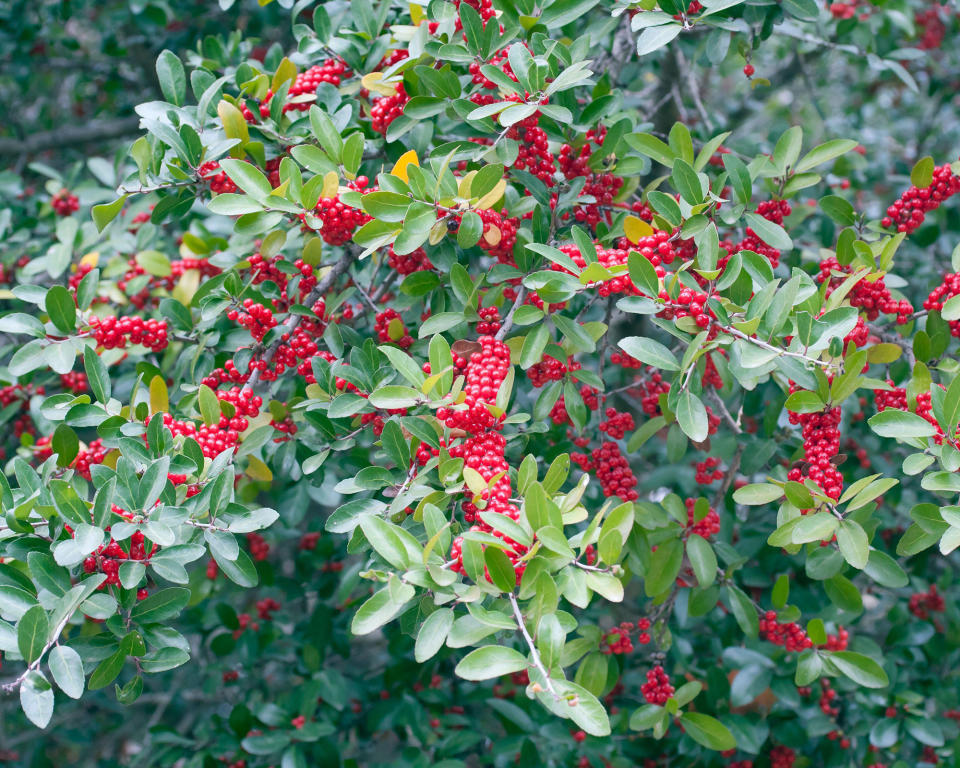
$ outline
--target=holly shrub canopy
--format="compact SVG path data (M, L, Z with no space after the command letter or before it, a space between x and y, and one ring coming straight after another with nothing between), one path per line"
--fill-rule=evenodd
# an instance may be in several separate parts
M0 646L5 697L0 759L29 766L636 766L768 767L958 765L960 621L951 552L960 546L960 260L958 82L958 9L921 0L480 0L174 3L13 3L3 13L0 43L11 62L0 81L12 117L0 140L1 421L6 425L0 481Z

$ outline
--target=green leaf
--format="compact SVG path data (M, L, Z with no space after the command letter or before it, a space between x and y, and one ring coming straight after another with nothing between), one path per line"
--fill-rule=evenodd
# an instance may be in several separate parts
M156 64L156 70L160 86L165 99L177 106L183 106L186 99L186 77L183 65L177 55L170 51L165 49L158 56Z
M694 442L703 442L709 434L709 421L705 406L699 398L688 390L684 390L680 395L677 402L676 412L677 422L684 433Z
M676 38L682 30L681 25L672 23L665 25L645 28L638 38L637 43L637 56L643 56L656 50L664 46Z
M784 251L793 249L793 241L784 229L779 225L764 218L756 213L748 212L745 217L749 226L761 240L774 248Z
M503 592L512 592L516 586L516 574L513 566L505 552L497 548L487 546L484 552L484 558L490 578L495 586Z
M712 546L703 538L696 534L692 534L687 541L686 547L687 555L700 586L705 588L715 582L717 575L717 559Z
M524 670L528 668L530 664L526 656L511 648L494 645L488 645L476 649L465 656L457 665L454 671L457 676L470 681L481 681Z
M865 569L869 555L869 543L866 533L858 523L852 520L842 520L837 531L837 542L841 553L846 561L853 567L859 570Z
M35 605L22 615L17 624L17 640L18 648L25 661L29 664L40 658L46 645L49 632L49 623L46 611L41 605Z
M830 661L847 677L858 684L868 688L883 688L889 686L889 679L883 668L873 659L862 654L850 651L839 651L828 654Z
M934 159L930 156L925 156L916 163L911 171L910 178L912 184L919 188L928 188L932 183L935 164Z
M798 161L794 170L798 173L802 173L853 150L857 145L856 141L845 139L834 139L826 142L812 149Z
M748 506L769 504L780 499L784 496L784 489L778 485L767 483L758 483L741 487L734 492L733 497L736 503Z
M171 587L159 591L136 603L131 612L131 618L141 623L152 623L177 617L190 600L190 590L185 588Z
M111 382L106 367L93 348L89 347L84 347L83 358L85 371L87 376L91 391L99 402L106 404L111 397Z
M698 712L687 712L681 715L680 720L686 733L695 741L711 750L720 751L735 749L737 744L730 730L718 720L708 715Z
M31 722L39 728L46 728L52 716L54 707L54 695L52 687L40 671L30 671L20 685L20 702L24 713Z
M679 158L674 161L671 178L671 183L685 201L691 205L697 205L703 201L705 192L703 180L690 164Z
M828 540L832 537L839 524L838 519L828 512L820 512L805 516L799 519L793 527L791 533L791 541L796 544Z
M47 661L54 681L65 694L74 699L79 699L83 693L85 676L81 656L70 646L58 645L51 649Z
M94 221L97 228L98 232L102 232L105 228L121 211L128 195L124 195L110 203L105 203L93 206L91 212Z
M842 226L852 226L856 221L856 215L852 204L842 197L835 195L827 195L819 200L819 206L833 221Z
M679 539L671 539L659 545L656 551L652 553L645 580L645 590L648 597L655 597L662 594L674 583L682 565L684 549Z
M891 408L876 414L867 421L875 433L883 437L904 438L921 437L930 437L936 434L937 430L932 424L916 414Z
M435 611L428 616L421 627L417 637L414 652L415 660L419 663L423 663L434 656L444 644L454 621L454 613L452 609L443 607Z
M633 336L624 338L618 342L618 346L630 355L641 362L663 370L680 370L680 365L673 353L664 345L650 338Z
M356 635L364 635L374 631L388 622L402 612L415 595L415 589L407 584L401 584L393 577L391 584L375 593L359 608L353 619L351 626L351 632Z
M97 690L107 686L119 675L124 665L126 659L126 655L122 650L118 650L113 654L105 659L98 665L89 678L88 685L89 690Z
M419 403L422 397L418 390L408 387L396 385L388 385L377 389L369 395L368 402L376 408L387 409L394 409L411 407Z
M76 329L76 317L77 311L75 302L69 291L64 286L56 285L48 289L45 300L45 309L51 321L58 330L71 335Z

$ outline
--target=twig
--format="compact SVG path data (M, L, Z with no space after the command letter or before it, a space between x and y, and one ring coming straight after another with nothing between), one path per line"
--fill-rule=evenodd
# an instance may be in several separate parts
M513 609L514 615L520 630L529 648L534 664L545 680L545 684L549 693L559 702L562 698L555 688L527 629L515 595L511 592L508 597Z
M496 341L502 341L513 325L513 319L516 311L522 304L526 296L526 287L521 285L518 290L516 298L495 337Z
M779 355L796 358L826 368L830 368L835 365L830 362L817 359L804 354L783 349L770 344L731 327L722 327L723 332L727 333L736 337L747 341L769 351L775 352Z
M717 509L724 499L732 484L739 470L743 454L746 447L746 443L740 442L730 462L720 487L715 494L712 506Z

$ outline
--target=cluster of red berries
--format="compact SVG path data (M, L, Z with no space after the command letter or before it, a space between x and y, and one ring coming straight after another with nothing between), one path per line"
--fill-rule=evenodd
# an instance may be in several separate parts
M600 653L607 655L631 654L634 650L633 640L630 635L635 631L637 632L636 642L642 645L650 644L651 638L649 632L651 625L650 619L643 618L635 622L622 622L604 633L600 642Z
M63 188L52 196L50 202L51 206L56 214L63 217L69 216L79 209L79 202L77 196L71 193L67 189Z
M228 419L224 414L215 425L203 425L198 429L193 422L175 419L168 413L164 413L163 422L174 436L183 435L195 439L200 447L204 455L210 458L214 458L224 451L230 449L236 449L241 429L235 427L242 425L245 430L248 421L239 415Z
M207 182L212 192L216 194L233 193L237 191L237 186L224 171L220 170L220 164L216 161L208 161L199 166L197 170L198 176Z
M838 730L831 730L826 735L828 740L837 742L841 749L848 750L851 744L850 739L845 736Z
M288 101L283 105L283 113L293 110L307 111L315 100L307 97L315 95L317 87L323 83L328 83L336 87L340 86L343 79L350 77L351 72L342 59L331 58L298 74L287 92ZM260 105L260 113L262 118L267 119L270 114L270 103L274 94L269 90ZM252 122L252 113L244 116Z
M351 240L356 229L371 221L371 217L360 209L345 205L338 196L333 198L321 198L315 207L314 214L322 223L320 234L323 240L330 245L338 246L346 243Z
M960 294L960 273L949 273L944 276L943 281L931 292L923 303L924 310L932 311L941 311L945 302L954 296ZM960 338L960 320L949 321L951 333L954 337Z
M111 538L110 542L97 548L96 552L85 559L83 563L84 572L88 573L103 572L107 577L100 588L110 585L120 585L119 570L121 562L125 560L148 561L157 550L157 545L153 543L149 554L145 548L145 535L140 531L135 531L130 538L129 550L125 551L118 542ZM113 512L129 518L130 514L113 504ZM138 598L143 600L146 596L146 591L141 589L142 597L138 592Z
M281 609L281 604L273 598L266 598L261 600L257 601L256 606L258 617L265 620L269 620L273 618L272 613Z
M909 611L915 616L920 619L925 620L930 618L930 612L943 612L945 609L945 602L942 596L937 591L936 585L931 585L927 592L916 593L911 596L909 602Z
M718 468L720 464L720 459L716 457L708 457L703 461L694 463L695 471L695 482L702 485L709 485L714 482L720 480L724 477L723 471Z
M235 322L247 329L254 340L261 342L270 329L276 326L277 322L271 310L263 305L256 303L248 297L242 303L243 311L232 309L227 312L227 317L231 322Z
M696 519L696 512L697 500L693 498L686 498L685 503L688 520L685 533L685 539L690 535L697 534L706 540L720 532L720 521L718 513L711 507L706 514L699 520Z
M439 419L452 429L461 429L476 434L493 426L497 420L486 405L494 403L499 389L510 367L510 350L504 343L491 336L481 336L478 341L481 348L470 356L465 372L466 378L464 389L465 398L462 409L440 408L437 413Z
M403 255L397 255L394 250L392 243L388 252L388 263L391 269L403 276L411 274L418 271L433 270L434 266L430 261L425 251L422 247L417 249L410 253Z
M627 460L623 455L617 443L607 441L592 451L589 457L584 454L572 453L570 458L586 472L592 472L600 483L603 494L607 497L618 497L624 501L635 501L640 495L635 489L638 482Z
M80 371L72 371L65 374L60 374L60 381L61 387L65 390L71 391L75 393L82 393L88 391L89 386L87 377L85 373Z
M851 305L864 311L869 321L876 320L880 313L897 315L896 322L901 325L906 324L914 310L909 301L893 299L882 275L873 280L867 279L860 280L847 295ZM828 298L834 290L839 287L852 271L850 266L841 266L835 257L828 257L821 261L819 267L820 271L816 278L819 283L827 283L826 295Z
M852 19L857 13L862 0L847 0L844 2L834 2L829 5L829 10L831 14L835 19L842 20ZM862 21L867 18L867 14L862 13L860 17Z
M499 310L495 307L482 307L478 309L478 314L481 319L477 323L476 328L477 334L486 335L496 334L501 328Z
M371 126L375 132L385 135L390 124L402 115L405 106L409 99L402 82L395 85L395 93L390 96L383 96L374 100L370 108Z
M477 244L492 255L501 263L515 266L513 252L516 241L518 229L518 220L509 216L505 210L500 212L490 209L477 211L483 224L483 233Z
M707 304L710 294L693 290L684 286L678 293L677 297L671 300L668 292L664 290L659 293L659 297L665 304L665 308L657 315L669 320L673 320L685 317L692 317L699 328L707 328L715 316L713 311Z
M820 680L821 688L821 693L818 704L821 710L829 717L837 717L839 714L839 709L833 703L837 697L837 692L833 689L829 680L825 678Z
M803 628L795 622L781 623L777 622L777 615L775 611L770 610L761 615L759 622L759 631L767 640L775 645L783 646L788 652L799 652L814 646Z
M829 651L839 651L846 650L848 646L849 636L849 632L844 627L839 627L837 634L827 634L827 642L819 646Z
M801 483L806 475L822 489L824 493L834 499L839 499L842 491L843 481L842 475L834 462L839 453L841 410L837 408L828 408L823 411L803 414L788 411L790 424L802 424L802 436L804 447L804 463L800 466L793 466L788 473L788 479Z
M109 451L104 446L101 439L97 438L90 443L87 448L80 450L72 465L76 472L90 482L91 474L90 470L91 466L102 464L106 456Z
M646 673L646 680L648 681L641 686L641 691L645 699L648 703L662 706L672 697L675 691L668 676L661 665L656 665Z
M794 750L784 746L777 746L772 748L769 755L771 768L793 768L796 757Z
M410 347L413 343L413 339L403 322L399 313L394 308L389 308L378 313L375 319L374 329L380 341L386 343L394 343L405 349Z
M923 224L927 213L936 209L950 197L960 191L960 176L956 175L948 163L935 168L931 184L923 189L912 185L887 209L886 214L881 223L885 227L896 227L897 232L911 233Z
M923 32L916 46L922 50L934 50L940 48L946 33L946 25L941 17L941 11L946 10L946 6L940 6L933 4L929 7L916 13L914 19L918 32Z
M247 533L247 540L250 550L250 555L254 561L263 561L268 557L270 549L270 545L263 537L256 533Z
M125 348L128 343L141 344L155 352L165 349L168 343L166 320L147 320L137 317L124 317L108 316L103 318L93 317L88 321L97 344L105 349Z
M605 411L606 421L601 421L598 427L599 430L606 433L609 438L614 439L622 439L626 433L635 430L635 425L633 417L629 412L618 412L614 407L608 407Z
M568 360L567 365L545 354L540 362L530 367L527 371L527 375L533 387L540 388L551 381L559 381L567 374L568 370L576 370L580 367L579 363L574 363Z
M906 389L899 387L895 387L890 379L886 383L892 387L888 390L879 389L874 391L875 404L878 412L890 409L909 411ZM932 392L920 392L916 398L916 405L914 412L933 426L937 433L933 438L937 444L942 444L945 437L932 411Z

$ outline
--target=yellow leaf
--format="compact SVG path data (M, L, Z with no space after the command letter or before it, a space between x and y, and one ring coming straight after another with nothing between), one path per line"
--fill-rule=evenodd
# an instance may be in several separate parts
M492 246L498 245L502 238L502 232L496 225L490 225L489 228L484 231L483 237L486 242Z
M383 81L383 72L372 72L365 75L361 78L361 83L364 88L384 96L392 96L396 95L396 88L394 83L387 81ZM397 82L400 82L398 78Z
M402 321L400 318L394 318L390 320L387 330L389 338L393 341L399 342L406 334L406 330Z
M469 199L472 181L477 172L475 171L471 171L460 179L458 187L458 196L464 199Z
M240 143L232 148L230 153L233 158L242 158L244 154L243 146L249 141L249 133L247 123L239 109L234 105L225 100L221 100L217 108L218 114L223 124L226 137L232 139L239 139Z
M115 449L108 452L101 463L106 466L112 469L116 469L117 463L120 456L119 450Z
M442 373L437 373L426 378L421 388L423 393L428 395L440 380L444 374Z
M185 271L172 292L172 297L188 307L200 284L200 270L190 269Z
M254 480L262 482L271 482L273 478L270 468L262 461L251 455L248 459L248 464L245 473Z
M413 25L419 26L426 16L423 7L415 3L409 3L409 7L410 15Z
M475 206L478 210L490 209L503 195L506 188L506 179L501 179L492 190L482 197Z
M289 183L289 179L283 181L279 186L271 191L271 196L285 197Z
M436 245L442 241L448 232L447 226L445 220L440 219L431 228L428 238L428 243L431 245Z
M285 56L280 63L272 79L271 87L274 93L278 91L281 85L289 80L295 80L297 73L297 66L287 58Z
M400 157L392 169L391 174L401 179L406 183L408 180L408 166L413 165L419 167L419 162L417 154L415 150L409 150Z
M321 193L321 197L325 199L332 199L337 197L339 189L339 179L338 174L334 171L328 171L324 176L324 180Z
M99 259L99 252L94 251L86 254L81 258L80 263L81 266L88 266L92 268L97 267Z
M168 390L165 382L161 376L154 376L149 385L149 397L150 411L151 415L158 413L165 413L169 411L169 405Z
M627 216L624 222L624 232L629 241L636 245L641 238L654 234L654 230L648 223L637 217L633 216Z
M316 266L320 264L322 260L323 240L319 237L312 237L304 246L302 253L302 258L304 262L312 266Z

